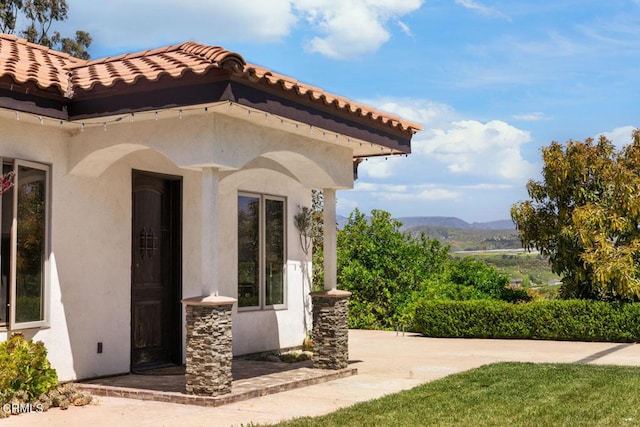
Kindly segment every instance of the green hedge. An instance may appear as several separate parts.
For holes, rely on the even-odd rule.
[[[565,340],[576,341],[632,342],[640,341],[640,303],[611,303],[588,300],[555,300],[516,304],[493,300],[447,301],[422,300],[415,303],[410,314],[411,323],[410,328],[414,331],[430,337],[453,337],[478,338]]]

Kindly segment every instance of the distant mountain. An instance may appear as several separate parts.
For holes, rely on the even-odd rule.
[[[471,224],[471,228],[475,229],[490,230],[498,230],[515,229],[515,225],[511,219],[505,219],[503,220],[498,220],[486,222],[479,223],[475,222]]]
[[[468,229],[472,228],[470,224],[458,218],[454,217],[429,216],[427,217],[403,217],[397,218],[403,225],[403,229],[411,228],[419,226],[431,226],[444,227],[458,229]]]
[[[469,223],[456,217],[427,216],[429,217],[401,217],[397,219],[403,223],[403,229],[406,229],[420,226],[443,227],[466,230],[508,230],[515,229],[514,223],[509,219],[486,222],[479,222]]]
[[[515,224],[509,219],[499,220],[487,222],[477,222],[469,223],[456,217],[428,216],[418,216],[414,217],[401,217],[397,218],[403,225],[401,230],[405,230],[421,226],[442,227],[465,230],[515,230]],[[342,228],[347,222],[348,218],[343,216],[337,215],[338,228]]]
[[[515,229],[501,229],[497,230],[489,229],[465,228],[466,229],[437,226],[421,225],[403,229],[404,232],[416,237],[423,235],[428,238],[438,240],[443,244],[449,246],[451,251],[471,251],[504,250],[520,249],[522,248],[518,233]]]
[[[443,244],[449,246],[451,251],[473,251],[519,249],[523,248],[514,224],[511,220],[501,220],[486,222],[478,222],[470,223],[455,217],[426,216],[424,217],[402,217],[396,218],[403,223],[401,231],[416,237],[424,234],[427,238],[439,240]],[[337,215],[338,228],[344,228],[349,218]]]

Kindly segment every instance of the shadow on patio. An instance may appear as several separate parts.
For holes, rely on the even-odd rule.
[[[134,373],[79,382],[76,386],[97,396],[123,397],[136,399],[206,406],[218,406],[252,398],[316,384],[357,374],[357,369],[349,367],[341,370],[331,370],[313,369],[311,361],[292,363],[274,362],[234,359],[232,366],[233,381],[231,393],[219,396],[197,396],[185,394],[185,383],[184,366],[157,369],[140,373]]]

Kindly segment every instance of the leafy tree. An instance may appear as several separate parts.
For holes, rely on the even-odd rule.
[[[323,238],[324,230],[324,196],[321,190],[312,190],[312,204],[310,214],[312,225],[312,281],[314,290],[322,290],[324,282],[324,242]]]
[[[18,34],[31,42],[60,50],[82,59],[89,59],[89,54],[87,50],[93,40],[89,33],[81,30],[76,31],[75,38],[63,37],[58,31],[50,32],[54,21],[63,21],[67,19],[68,5],[66,0],[0,0],[0,31],[9,34],[15,34],[18,22],[24,20],[29,23],[22,29],[18,30]]]
[[[471,257],[466,257],[459,260],[452,260],[448,265],[443,278],[443,283],[450,283],[460,286],[473,289],[473,298],[468,299],[497,299],[510,302],[525,302],[531,299],[525,290],[521,289],[513,289],[509,287],[509,279],[506,275],[499,272],[495,267],[491,266],[484,262],[476,260]]]
[[[11,34],[14,32],[16,25],[16,20],[19,12],[22,8],[22,0],[0,0],[0,31],[3,33]]]
[[[389,328],[395,326],[399,319],[403,308],[415,292],[419,290],[423,282],[442,272],[448,257],[448,247],[444,247],[436,240],[429,240],[424,237],[414,238],[400,231],[401,222],[391,218],[390,213],[379,210],[373,210],[369,219],[357,209],[349,217],[347,224],[338,233],[338,282],[342,288],[353,293],[350,303],[350,323],[351,327],[372,328]]]
[[[638,300],[640,294],[640,130],[635,130],[632,135],[632,143],[621,150],[616,150],[611,141],[602,135],[598,140],[588,139],[583,142],[569,141],[566,146],[553,142],[542,150],[543,166],[541,182],[531,180],[526,186],[531,200],[516,203],[511,210],[511,215],[519,231],[523,246],[528,249],[535,248],[548,257],[553,271],[562,277],[563,285],[560,294],[565,298],[583,298],[607,300]]]

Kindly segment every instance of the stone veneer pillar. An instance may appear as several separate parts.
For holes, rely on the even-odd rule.
[[[232,376],[232,308],[236,300],[232,298],[216,296],[188,298],[182,301],[186,309],[186,327],[187,331],[186,344],[186,393],[204,396],[217,396],[231,392]]]
[[[313,363],[313,368],[336,370],[346,368],[348,364],[348,325],[347,321],[348,309],[348,300],[351,295],[350,292],[338,290],[311,292],[313,307],[313,340],[314,344]]]

